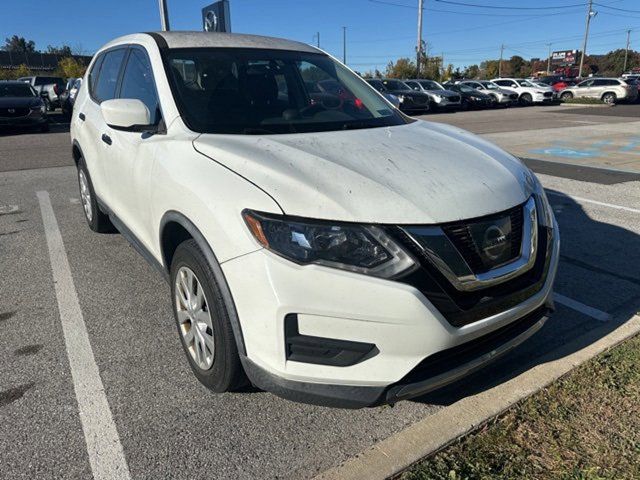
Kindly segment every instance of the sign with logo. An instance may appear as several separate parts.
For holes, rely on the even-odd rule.
[[[576,64],[579,58],[580,53],[576,50],[566,50],[564,51],[556,51],[552,52],[551,57],[551,64],[555,66],[571,66]]]
[[[203,8],[202,12],[203,30],[209,32],[225,32],[230,33],[231,31],[230,17],[229,0],[220,0],[212,4]]]

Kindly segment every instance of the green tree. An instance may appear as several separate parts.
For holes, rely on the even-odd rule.
[[[478,65],[476,65],[466,66],[462,74],[465,78],[473,79],[478,78],[480,73],[480,69]]]
[[[4,50],[19,53],[35,53],[35,42],[31,40],[27,40],[23,37],[18,37],[16,34],[11,37],[5,39],[5,43]]]
[[[411,78],[415,77],[416,69],[416,65],[413,61],[408,58],[401,58],[395,61],[397,62],[390,61],[386,69],[385,75],[390,78]]]
[[[13,78],[16,79],[22,77],[29,76],[33,75],[30,69],[25,64],[21,64],[17,69],[13,70]]]
[[[72,57],[67,57],[59,60],[58,65],[56,72],[59,76],[66,78],[76,78],[84,76],[85,70],[86,72],[86,67]]]
[[[72,55],[72,51],[71,47],[67,45],[63,45],[59,47],[49,45],[48,44],[46,53],[51,54],[52,54],[63,57],[71,57]]]

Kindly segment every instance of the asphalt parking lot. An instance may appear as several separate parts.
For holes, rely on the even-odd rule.
[[[389,407],[351,411],[296,404],[252,388],[240,393],[218,395],[208,392],[194,378],[185,359],[174,324],[167,284],[118,234],[100,235],[90,232],[82,215],[66,124],[56,118],[50,133],[0,132],[0,354],[0,477],[5,478],[91,478],[91,460],[87,453],[80,415],[91,415],[91,411],[79,411],[61,319],[67,312],[59,310],[60,280],[52,271],[52,265],[67,264],[71,282],[63,294],[76,297],[131,478],[310,478],[462,398],[500,383],[551,357],[566,355],[602,337],[640,309],[640,146],[637,141],[639,105],[609,108],[537,107],[427,115],[424,119],[454,124],[480,134],[519,155],[540,175],[558,219],[562,236],[561,263],[556,284],[557,311],[541,331],[521,347],[479,373],[428,396]],[[59,233],[63,248],[60,257],[51,258],[51,238]],[[571,154],[591,149],[593,155]]]

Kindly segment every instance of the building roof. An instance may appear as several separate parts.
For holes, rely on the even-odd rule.
[[[169,48],[204,48],[208,47],[227,48],[260,48],[267,49],[300,51],[316,53],[321,51],[307,44],[290,40],[278,38],[244,34],[192,31],[163,31],[161,32],[154,32],[165,40]]]

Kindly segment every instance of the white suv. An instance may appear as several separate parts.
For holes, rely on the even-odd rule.
[[[518,344],[542,326],[552,306],[552,287],[558,261],[559,240],[556,222],[539,181],[520,161],[488,142],[455,127],[415,120],[401,113],[357,75],[320,50],[298,42],[239,34],[165,32],[129,35],[110,42],[96,53],[76,100],[70,129],[84,212],[91,230],[102,232],[116,227],[170,283],[172,304],[183,348],[196,378],[216,393],[236,389],[247,381],[286,398],[332,406],[357,407],[395,402],[418,395],[457,379]],[[326,80],[342,86],[331,94],[317,85]]]
[[[552,87],[537,85],[525,79],[517,78],[498,78],[491,81],[501,87],[515,91],[519,96],[519,102],[523,105],[530,105],[536,103],[549,103],[557,100],[556,96]]]

